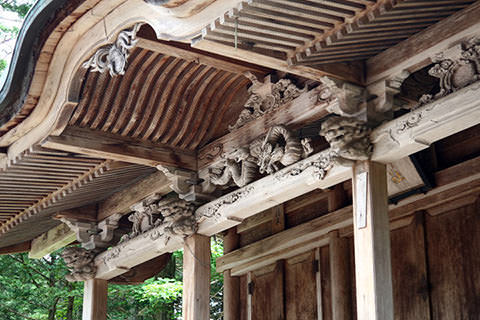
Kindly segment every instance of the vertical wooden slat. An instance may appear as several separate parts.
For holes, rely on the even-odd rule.
[[[108,284],[106,280],[96,279],[84,281],[84,289],[83,312],[82,320],[107,320],[107,308]]]
[[[230,270],[226,270],[224,273],[224,320],[240,320],[240,281],[239,277],[232,277],[230,274]],[[227,231],[224,237],[224,254],[228,253],[238,248],[239,244],[239,236],[236,231],[236,226]]]
[[[358,319],[380,320],[393,320],[393,302],[391,268],[390,241],[388,210],[388,201],[386,173],[386,165],[367,161],[356,163],[353,169],[354,242],[355,252],[355,266],[357,298],[357,313]]]
[[[413,222],[409,226],[391,231],[392,267],[392,272],[394,307],[396,319],[407,319],[430,320],[429,290],[427,268],[424,225],[424,216],[423,212],[416,212]]]
[[[202,235],[195,234],[185,239],[183,265],[183,320],[208,320],[210,317],[209,313],[210,283],[210,238]]]
[[[285,228],[285,219],[284,206],[285,205],[281,204],[277,206],[276,206],[271,209],[272,211],[272,234],[277,233],[284,230]]]
[[[333,320],[347,320],[352,319],[351,309],[350,278],[349,267],[350,269],[349,256],[349,248],[347,239],[339,237],[338,231],[329,232],[330,273],[331,273],[332,317]]]
[[[318,249],[315,249],[315,262],[317,265],[317,271],[315,276],[316,282],[316,288],[317,310],[317,318],[318,320],[322,320],[323,319],[322,292],[322,283],[321,266],[320,259],[321,257],[320,252],[320,248],[316,248]]]

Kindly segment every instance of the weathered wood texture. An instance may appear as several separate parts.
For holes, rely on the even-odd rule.
[[[82,320],[107,320],[107,308],[108,284],[106,280],[95,279],[91,279],[84,282],[84,292],[83,313]]]
[[[65,129],[60,136],[50,136],[42,142],[42,146],[47,148],[87,155],[93,157],[133,163],[154,167],[158,165],[192,170],[196,170],[196,156],[194,152],[190,152],[159,143],[151,143],[96,130],[71,126]]]
[[[224,320],[240,320],[240,277],[232,277],[230,273],[230,269],[223,272],[224,276],[224,297],[223,295],[224,303]],[[233,251],[239,247],[239,235],[236,227],[235,227],[228,230],[224,236],[223,242],[224,244],[224,253],[228,253]]]
[[[387,79],[399,74],[405,70],[412,72],[416,71],[431,64],[431,58],[443,51],[453,44],[461,40],[477,35],[479,26],[478,17],[480,14],[480,3],[477,2],[463,10],[446,18],[438,23],[400,43],[367,60],[367,76],[366,83],[369,84],[383,79]],[[411,22],[417,23],[422,20],[417,19]],[[456,3],[460,1],[446,1],[444,2]]]
[[[285,319],[284,288],[284,280],[283,276],[284,270],[284,261],[278,261],[272,265],[256,271],[251,272],[251,281],[249,285],[252,289],[251,294],[251,318],[248,320],[268,320]]]
[[[160,194],[166,194],[171,192],[170,184],[171,183],[162,172],[155,172],[134,184],[128,188],[124,189],[113,194],[99,203],[98,206],[98,211],[97,220],[101,221],[110,216],[117,213],[125,214],[131,211],[130,207],[151,195],[155,193]]]
[[[50,230],[46,233],[32,240],[32,247],[29,253],[29,258],[34,259],[39,259],[46,255],[71,243],[76,240],[76,236],[75,232],[70,229],[67,225],[62,223],[58,226]]]
[[[376,320],[393,320],[394,316],[392,290],[389,223],[386,165],[367,161],[355,165],[353,171],[353,198],[355,265],[357,308],[358,318]]]
[[[285,309],[286,315],[285,319],[290,320],[298,320],[317,319],[317,293],[316,274],[318,270],[315,266],[316,261],[314,251],[309,252],[285,261]]]
[[[480,190],[476,190],[476,196],[467,195],[451,202],[450,206],[435,204],[425,211],[410,213],[411,218],[401,225],[391,226],[392,277],[394,304],[393,315],[395,319],[409,320],[458,319],[475,319],[479,313],[478,298],[480,291],[480,261],[476,254],[480,248],[480,237],[477,232],[480,227],[480,219],[477,214],[480,207]],[[272,264],[249,271],[250,278],[254,280],[251,312],[251,319],[270,319],[268,312],[278,312],[285,308],[285,319],[316,319],[317,307],[316,299],[320,296],[322,316],[317,319],[362,319],[356,316],[356,303],[354,299],[348,304],[343,305],[343,316],[339,316],[337,308],[341,305],[337,299],[339,292],[347,299],[355,296],[355,264],[353,260],[353,242],[351,236],[343,237],[338,233],[329,233],[330,245],[320,245],[318,258],[314,255],[315,251],[310,249],[285,260],[281,254],[271,260]],[[320,286],[317,285],[314,263],[315,259],[320,260],[319,271]],[[247,293],[246,275],[241,283],[241,296]],[[333,251],[338,250],[338,241],[342,242],[342,260]],[[248,304],[242,301],[240,315],[247,313]],[[273,298],[276,302],[276,310],[271,311]],[[264,308],[255,307],[259,300],[264,304]],[[280,291],[282,278],[284,291],[273,292],[274,288]]]
[[[210,303],[210,238],[200,235],[195,234],[185,239],[183,263],[183,310],[182,314],[184,320],[206,320],[210,319],[209,309]]]
[[[133,49],[128,61],[129,66],[121,77],[111,77],[107,74],[92,72],[87,74],[84,84],[88,88],[80,98],[78,106],[69,121],[69,125],[110,133],[123,137],[163,144],[184,149],[193,150],[226,133],[229,120],[239,113],[246,99],[247,89],[251,81],[239,72],[247,69],[240,65],[235,73],[232,64],[228,63],[222,68],[222,64],[217,60],[178,48],[165,46],[159,43],[141,39],[137,48]],[[268,72],[257,70],[256,75],[265,76]]]
[[[153,259],[136,266],[132,268],[127,272],[112,279],[108,280],[108,283],[114,284],[129,285],[140,284],[144,282],[144,281],[157,275],[166,267],[171,260],[171,253],[166,253]]]

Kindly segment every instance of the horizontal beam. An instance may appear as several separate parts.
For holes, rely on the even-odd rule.
[[[166,194],[172,191],[170,187],[171,183],[162,172],[155,172],[149,176],[122,190],[115,193],[99,203],[98,206],[98,210],[97,221],[101,221],[110,216],[118,213],[122,215],[131,212],[130,207],[151,195],[156,193],[159,194]]]
[[[196,158],[195,153],[162,144],[157,144],[148,142],[90,129],[71,126],[65,129],[60,136],[50,136],[42,141],[41,145],[46,148],[71,152],[99,158],[108,159],[150,166],[155,166],[159,165],[192,170],[196,170]]]
[[[404,41],[367,60],[366,67],[367,75],[366,84],[369,85],[380,80],[384,80],[399,74],[405,70],[413,72],[425,67],[432,63],[430,58],[443,51],[461,40],[474,36],[479,36],[480,22],[478,18],[480,15],[480,2],[477,1],[470,6],[431,26],[423,31],[416,34]]]
[[[236,64],[235,61],[227,58],[214,56],[212,53],[200,51],[190,47],[188,50],[177,46],[173,43],[165,42],[159,40],[155,41],[139,37],[137,40],[136,47],[138,47],[170,56],[193,62],[236,74],[243,74],[247,72],[251,72],[255,74],[262,75],[269,73],[269,69],[262,67],[251,65],[247,65],[247,63],[239,61]]]
[[[318,97],[324,89],[323,85],[302,94],[292,101],[276,109],[275,112],[267,113],[260,117],[247,123],[241,127],[231,132],[212,142],[199,150],[198,163],[199,169],[205,168],[221,160],[222,153],[229,153],[237,149],[238,147],[247,145],[260,136],[266,134],[269,128],[276,125],[282,125],[287,126],[290,130],[294,130],[309,123],[319,119],[329,114],[326,108],[331,108],[335,109],[334,102],[319,101]]]
[[[31,249],[31,241],[27,241],[25,242],[13,245],[0,248],[0,255],[29,252],[28,251]]]
[[[273,175],[265,177],[237,190],[223,196],[197,209],[198,215],[209,217],[200,223],[199,233],[206,235],[212,235],[239,224],[246,218],[318,188],[325,189],[351,178],[351,169],[333,163],[322,179],[318,177],[318,166],[328,158],[328,151],[323,151],[283,169]],[[387,164],[429,147],[434,142],[480,123],[480,81],[432,103],[428,104],[376,128],[371,135],[374,146],[372,160],[378,162]]]
[[[231,270],[231,276],[239,276],[268,265],[280,259],[287,259],[302,253],[329,244],[329,231],[351,229],[353,222],[352,206],[350,205],[310,221],[231,252],[217,259],[217,272]],[[441,206],[443,211],[445,203],[468,197],[473,193],[477,198],[480,191],[480,157],[436,173],[437,180],[442,181],[442,185],[426,194],[416,196],[414,202],[409,198],[401,201],[397,204],[389,206],[390,231],[410,224],[412,215],[418,211],[426,210]],[[460,181],[455,178],[455,173],[459,174]],[[340,232],[345,236],[352,233]],[[468,176],[464,173],[470,172]]]
[[[226,45],[209,40],[203,39],[193,42],[192,47],[215,53],[239,60],[248,62],[255,61],[255,63],[265,67],[281,71],[316,80],[321,81],[323,76],[327,76],[346,81],[358,84],[363,84],[363,68],[361,64],[345,64],[339,63],[321,66],[315,68],[299,65],[289,65],[287,61],[246,50]]]
[[[70,229],[66,224],[63,223],[41,235],[33,240],[32,239],[31,249],[29,254],[29,258],[34,259],[40,259],[46,255],[51,253],[77,240],[75,232]]]

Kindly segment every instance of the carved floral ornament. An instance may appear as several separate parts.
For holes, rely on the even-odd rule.
[[[82,66],[87,69],[92,67],[91,71],[103,73],[108,70],[111,76],[123,75],[125,72],[130,51],[137,43],[136,35],[142,24],[137,22],[131,29],[124,30],[120,32],[115,43],[106,45],[99,48],[96,52],[88,61],[84,62]]]
[[[432,60],[435,64],[429,71],[430,75],[440,80],[440,91],[434,95],[426,94],[421,97],[417,106],[418,107],[443,97],[469,85],[480,79],[480,37],[475,37],[465,42],[455,46],[435,56]]]

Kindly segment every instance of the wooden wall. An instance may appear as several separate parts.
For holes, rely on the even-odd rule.
[[[392,223],[391,239],[394,305],[395,319],[433,319],[437,320],[480,319],[480,193],[469,195],[451,202],[410,214],[402,219],[402,223]],[[303,320],[312,319],[333,319],[333,309],[340,304],[332,302],[339,297],[332,296],[332,273],[338,272],[336,265],[330,263],[330,245],[326,245],[249,272],[241,276],[241,319],[273,319]],[[349,310],[342,318],[349,317],[356,320],[355,301],[353,247],[351,232],[347,228],[340,231],[341,238],[346,239],[347,245],[343,247],[348,278],[345,283],[350,284],[348,290],[338,290],[345,300]],[[243,234],[244,243],[251,243],[255,236]],[[308,206],[316,206],[319,210],[318,202],[312,202]],[[286,211],[287,226],[290,220]],[[324,197],[316,195],[320,202]],[[270,223],[267,218],[262,224]],[[287,208],[293,204],[285,204]]]

